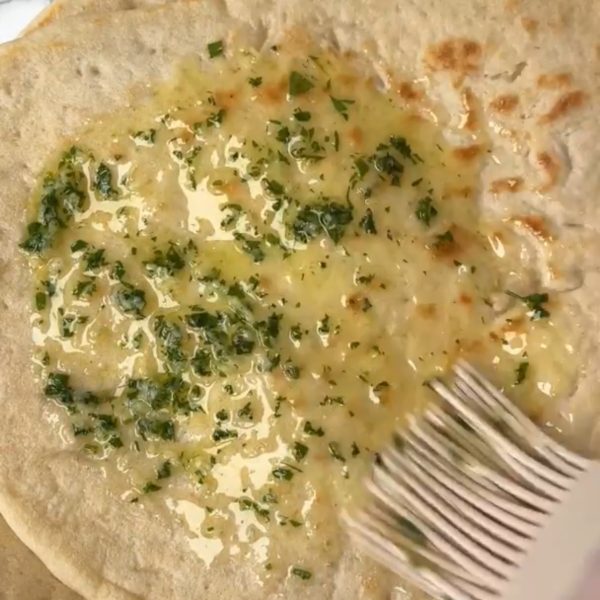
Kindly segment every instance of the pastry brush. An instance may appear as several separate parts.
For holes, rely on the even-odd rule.
[[[343,514],[351,537],[364,552],[436,600],[600,600],[600,586],[591,592],[583,590],[597,570],[600,547],[600,464],[570,451],[544,433],[505,396],[472,367],[462,361],[453,367],[453,380],[449,386],[437,379],[428,383],[440,398],[421,415],[411,417],[405,427],[379,456],[367,484],[370,496],[365,507],[355,514]]]

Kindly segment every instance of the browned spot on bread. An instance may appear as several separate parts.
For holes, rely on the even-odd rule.
[[[519,216],[511,217],[510,221],[533,235],[541,241],[547,242],[552,240],[553,238],[550,232],[549,232],[547,223],[543,217],[538,215],[528,215],[524,216]]]
[[[424,318],[431,318],[435,317],[436,313],[436,304],[417,304],[415,309],[417,314],[418,315]]]
[[[436,236],[434,240],[426,247],[433,253],[435,257],[441,260],[454,259],[458,258],[468,246],[472,244],[474,240],[474,236],[466,230],[454,224],[449,230],[442,234]]]
[[[482,145],[478,144],[474,144],[469,146],[454,148],[453,151],[454,156],[458,159],[465,162],[469,162],[477,158],[483,151]]]
[[[473,72],[479,69],[482,58],[482,49],[480,44],[472,40],[465,38],[452,38],[430,46],[425,55],[425,63],[434,71],[449,71],[461,74],[465,74]]]
[[[506,322],[502,325],[501,330],[504,333],[511,332],[518,333],[522,333],[526,330],[526,326],[527,322],[522,316],[518,316],[510,319],[510,322]]]
[[[521,23],[522,27],[530,34],[533,35],[538,32],[539,24],[537,20],[527,17],[521,17]]]
[[[573,78],[571,74],[566,72],[562,72],[558,73],[553,73],[543,74],[538,77],[537,82],[538,87],[545,89],[559,89],[571,85]]]
[[[560,174],[560,166],[557,160],[556,160],[547,152],[542,152],[537,154],[537,164],[544,173],[546,177],[546,183],[539,188],[539,191],[545,192],[552,188],[558,181]]]
[[[278,104],[284,101],[286,97],[287,83],[284,79],[278,83],[259,87],[257,93],[258,99],[265,104]]]
[[[509,193],[513,193],[517,192],[522,189],[524,182],[521,177],[509,177],[506,178],[495,180],[490,184],[490,191],[495,194],[503,193],[507,192]]]
[[[565,116],[566,114],[574,109],[581,107],[585,103],[586,96],[584,92],[580,90],[576,90],[565,94],[559,98],[549,112],[542,116],[539,120],[540,123],[550,123]]]
[[[364,294],[356,293],[349,296],[347,302],[347,307],[351,310],[355,312],[365,312],[371,305],[368,298]]]
[[[467,87],[463,91],[461,97],[463,106],[465,110],[465,113],[460,127],[472,131],[478,127],[479,121],[477,111],[477,105],[476,98],[471,89]]]
[[[362,129],[356,126],[349,130],[348,135],[350,139],[351,144],[355,147],[361,147],[364,139],[363,133]]]
[[[466,305],[471,305],[473,301],[471,296],[465,293],[461,293],[458,298],[458,302],[461,304]]]
[[[519,103],[519,97],[515,94],[504,94],[497,97],[490,102],[490,108],[494,111],[499,113],[506,114],[510,113],[515,110]]]
[[[420,100],[423,96],[423,92],[419,89],[413,83],[404,81],[398,84],[396,90],[399,96],[405,100],[409,101],[413,101]]]

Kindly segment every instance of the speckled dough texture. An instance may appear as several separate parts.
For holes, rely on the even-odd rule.
[[[66,451],[44,420],[39,390],[29,374],[31,350],[28,309],[31,294],[25,263],[17,248],[22,234],[25,205],[49,152],[91,119],[116,109],[144,93],[147,82],[169,78],[181,57],[202,53],[209,41],[225,38],[228,45],[269,46],[287,35],[308,36],[342,49],[363,52],[375,62],[384,82],[395,88],[405,103],[418,102],[436,114],[451,140],[466,146],[473,142],[468,119],[482,120],[488,139],[479,195],[483,212],[503,219],[529,213],[542,219],[545,234],[530,231],[531,253],[524,258],[527,268],[536,268],[544,288],[562,292],[583,350],[582,378],[575,395],[549,410],[549,417],[580,446],[592,451],[600,445],[593,423],[599,407],[597,362],[600,244],[600,169],[600,115],[597,104],[600,81],[600,4],[595,0],[520,1],[370,0],[359,2],[302,0],[177,1],[164,5],[103,15],[93,13],[46,26],[0,49],[0,299],[0,361],[4,371],[0,387],[0,511],[18,535],[60,579],[86,598],[104,600],[143,598],[179,600],[214,599],[253,599],[370,600],[388,598],[389,582],[349,549],[341,559],[301,586],[265,597],[251,569],[238,562],[209,572],[188,547],[183,528],[131,505],[119,503],[104,490],[101,473],[80,455]]]

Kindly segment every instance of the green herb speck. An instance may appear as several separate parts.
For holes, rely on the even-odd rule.
[[[303,75],[296,71],[292,71],[289,76],[288,89],[288,94],[292,97],[304,94],[311,90],[315,85],[307,78]]]
[[[207,48],[209,56],[211,59],[219,56],[223,54],[224,50],[224,44],[222,40],[218,40],[207,44]]]

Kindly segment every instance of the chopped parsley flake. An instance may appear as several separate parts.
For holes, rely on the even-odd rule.
[[[431,222],[438,212],[433,203],[433,199],[429,196],[423,198],[418,202],[415,214],[418,220],[425,224],[426,226],[430,226]]]
[[[150,493],[158,491],[162,489],[161,486],[158,485],[152,482],[149,482],[144,485],[143,489],[143,493]]]
[[[152,129],[136,132],[133,136],[134,139],[144,142],[148,144],[154,144],[156,139],[156,129]]]
[[[112,180],[112,174],[110,168],[104,163],[100,163],[97,169],[94,184],[94,188],[105,200],[112,199],[118,194],[113,187]]]
[[[338,443],[336,442],[330,442],[328,445],[328,449],[331,456],[336,460],[343,462],[346,460],[342,454]]]
[[[291,568],[291,573],[297,577],[303,580],[307,580],[311,579],[312,575],[313,574],[309,571],[305,569],[301,568],[297,566],[295,566]]]
[[[105,249],[94,249],[88,248],[85,252],[83,258],[85,265],[85,271],[95,271],[101,267],[107,264],[104,254],[105,254]]]
[[[153,277],[161,277],[172,276],[185,267],[185,261],[180,253],[172,243],[165,252],[157,249],[152,260],[144,262],[145,270]]]
[[[167,461],[163,462],[157,471],[157,479],[162,479],[170,477],[172,473],[172,467],[171,463],[168,459]]]
[[[296,71],[292,71],[289,76],[288,89],[288,95],[291,97],[298,96],[306,93],[312,89],[314,85],[308,78]]]
[[[171,441],[175,439],[175,428],[174,424],[171,420],[167,419],[166,420],[149,418],[140,418],[137,422],[137,430],[143,440],[169,440]]]
[[[222,40],[218,40],[207,44],[207,48],[209,56],[211,59],[219,56],[223,54],[224,50],[224,44]]]
[[[367,209],[364,217],[360,220],[359,224],[365,233],[372,234],[377,234],[377,231],[374,219],[372,209]]]
[[[354,104],[354,100],[342,99],[338,99],[330,96],[331,101],[335,110],[342,115],[342,116],[347,122],[348,118],[348,109],[350,105]]]
[[[62,404],[67,405],[72,403],[74,399],[73,390],[69,384],[70,378],[68,374],[55,372],[49,374],[47,380],[44,390],[45,395],[60,402]]]
[[[324,437],[324,431],[321,427],[317,427],[315,428],[310,421],[307,421],[304,426],[304,432],[309,435],[320,437]]]
[[[454,237],[451,231],[447,229],[447,231],[441,234],[436,235],[436,239],[434,243],[434,246],[439,249],[442,249],[452,245],[454,242]]]
[[[123,313],[132,315],[139,319],[143,318],[143,311],[146,305],[145,292],[135,288],[127,284],[123,284],[120,289],[118,289],[114,297],[117,305]]]
[[[529,362],[521,362],[517,368],[516,371],[515,381],[515,385],[520,385],[526,378],[529,367]]]
[[[278,467],[272,470],[272,474],[276,479],[288,481],[292,479],[294,475],[293,471],[289,468],[285,467]]]
[[[293,115],[295,120],[301,122],[306,122],[310,120],[311,118],[311,113],[308,111],[304,111],[298,108],[296,110],[295,108]]]
[[[295,442],[292,449],[292,453],[295,460],[299,462],[305,458],[308,453],[309,449],[307,446],[299,442]]]
[[[93,294],[96,289],[96,284],[94,278],[87,278],[82,280],[77,283],[73,290],[73,294],[76,298],[80,298],[83,296],[89,296]]]
[[[236,438],[238,435],[236,431],[218,428],[213,431],[212,436],[213,441],[218,442],[229,439]]]
[[[510,296],[520,300],[529,308],[531,321],[549,317],[551,313],[543,306],[549,301],[549,297],[547,293],[536,293],[525,296],[521,296],[507,289],[506,293]]]
[[[293,234],[295,239],[301,242],[306,243],[321,234],[326,234],[336,244],[342,239],[347,227],[352,220],[353,216],[352,207],[334,202],[324,202],[304,206],[297,215],[295,220],[292,225]]]

